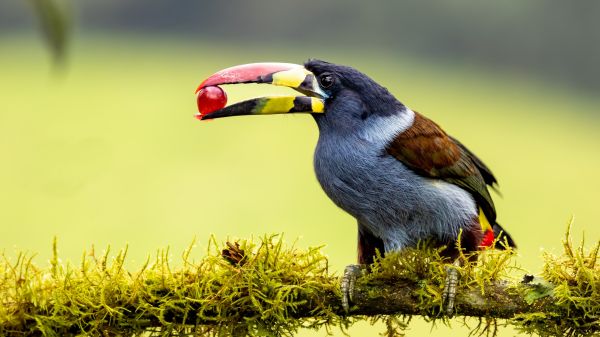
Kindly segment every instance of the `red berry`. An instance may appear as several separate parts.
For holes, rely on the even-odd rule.
[[[215,111],[223,108],[227,103],[227,95],[220,87],[216,86],[209,86],[204,88],[197,92],[197,100],[198,110],[201,117]]]

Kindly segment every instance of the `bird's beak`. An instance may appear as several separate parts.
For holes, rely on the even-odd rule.
[[[231,67],[217,72],[201,83],[196,90],[196,95],[199,95],[201,90],[207,87],[229,84],[262,83],[293,88],[305,96],[276,96],[255,98],[237,103],[199,116],[200,119],[205,120],[231,116],[246,115],[295,113],[324,113],[324,100],[328,96],[319,86],[313,73],[309,71],[300,65],[285,63],[253,63]]]

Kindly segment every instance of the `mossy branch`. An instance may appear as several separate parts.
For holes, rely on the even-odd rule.
[[[100,255],[92,251],[84,255],[79,265],[63,264],[58,258],[56,246],[48,269],[35,267],[31,255],[19,254],[13,261],[3,254],[0,260],[0,335],[21,336],[59,336],[84,334],[106,336],[134,336],[145,332],[154,335],[274,336],[291,335],[301,328],[338,327],[344,329],[359,319],[386,320],[388,336],[398,336],[411,316],[420,315],[432,320],[448,321],[441,313],[441,297],[447,264],[436,249],[425,247],[390,255],[378,261],[369,273],[359,279],[354,296],[355,305],[347,316],[341,307],[338,277],[329,273],[327,260],[318,247],[305,250],[284,246],[280,236],[265,236],[258,243],[248,240],[228,243],[220,250],[214,238],[210,241],[208,255],[197,263],[191,260],[193,244],[183,253],[181,267],[172,267],[168,250],[159,250],[138,272],[130,272],[124,267],[127,248],[110,258],[110,248]],[[456,315],[479,317],[484,324],[477,331],[492,334],[497,319],[504,319],[521,330],[547,336],[589,336],[600,333],[600,267],[597,261],[600,242],[588,253],[582,246],[574,248],[567,234],[564,256],[545,255],[542,279],[527,276],[523,282],[508,277],[516,270],[510,251],[490,251],[482,253],[477,261],[457,267],[461,276],[455,307]]]

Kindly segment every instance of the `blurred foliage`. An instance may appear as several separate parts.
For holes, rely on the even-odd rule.
[[[49,46],[54,58],[56,62],[62,62],[65,56],[69,34],[69,19],[65,11],[65,8],[61,6],[54,0],[29,0],[39,21],[40,26],[46,41]]]
[[[134,32],[147,35],[164,34],[181,37],[223,40],[240,43],[292,44],[314,48],[313,57],[320,57],[320,49],[336,49],[352,46],[363,49],[377,49],[400,55],[413,55],[444,63],[453,62],[483,65],[501,70],[507,68],[535,75],[543,79],[572,84],[580,88],[600,90],[600,2],[592,0],[554,1],[533,0],[529,1],[512,0],[487,2],[469,0],[447,1],[442,0],[418,1],[303,0],[299,2],[270,0],[246,1],[242,0],[212,1],[179,0],[175,6],[170,0],[108,0],[104,1],[80,0],[74,2],[76,20],[81,31],[97,31]],[[26,27],[19,0],[5,0],[0,3],[0,29]]]

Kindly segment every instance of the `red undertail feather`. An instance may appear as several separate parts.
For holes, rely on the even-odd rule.
[[[494,238],[494,233],[492,229],[487,229],[486,232],[485,232],[480,244],[480,247],[490,247],[493,245],[495,237]]]

